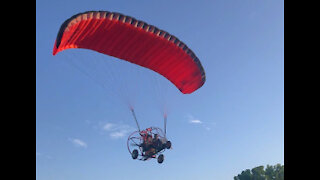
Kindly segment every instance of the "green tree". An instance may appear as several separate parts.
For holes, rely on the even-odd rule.
[[[252,175],[250,169],[246,169],[248,170],[242,171],[242,173],[237,176],[234,177],[234,180],[251,180],[252,179]]]
[[[247,169],[236,176],[234,176],[234,180],[284,180],[284,165],[278,164],[274,166],[268,165],[264,170],[264,166],[258,166],[254,168],[250,169]]]
[[[274,170],[273,166],[267,165],[266,169],[265,170],[265,174],[266,180],[274,180],[276,175]]]
[[[259,166],[257,167],[256,167],[251,170],[252,174],[252,179],[255,180],[265,180],[265,175],[264,166]]]

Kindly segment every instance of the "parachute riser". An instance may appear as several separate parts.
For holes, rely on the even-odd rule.
[[[166,139],[166,128],[167,120],[167,116],[164,116],[164,135]]]
[[[134,110],[135,109],[131,109],[132,113],[134,118],[139,132],[141,131],[140,128],[140,127],[137,120]]]

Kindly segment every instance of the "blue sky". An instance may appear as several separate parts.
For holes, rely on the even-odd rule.
[[[116,1],[96,0],[90,1],[76,0],[37,0],[36,9],[36,144],[36,176],[38,180],[84,180],[91,179],[134,180],[144,178],[176,180],[177,179],[227,180],[232,178],[243,170],[261,165],[284,163],[284,22],[283,1],[276,0],[262,1],[258,0],[176,1]],[[199,58],[206,72],[206,82],[202,88],[190,95],[182,95],[170,82],[153,72],[121,61],[115,58],[84,50],[66,50],[53,57],[52,52],[55,39],[61,24],[74,14],[90,10],[104,10],[122,13],[156,26],[169,32],[187,44]],[[154,160],[143,162],[132,160],[126,146],[127,134],[135,129],[135,123],[124,99],[128,100],[124,93],[115,94],[119,89],[128,91],[130,101],[134,106],[141,127],[156,126],[162,127],[162,111],[164,106],[168,113],[168,138],[173,142],[173,149],[165,152],[165,160],[163,164],[159,164]],[[88,59],[94,59],[96,71],[89,68]],[[79,69],[72,65],[71,61],[75,63],[84,62],[83,66]],[[111,67],[106,74],[98,63]],[[88,72],[89,76],[82,72],[81,68]]]

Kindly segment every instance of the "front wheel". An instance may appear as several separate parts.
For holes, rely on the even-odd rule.
[[[161,164],[164,160],[164,155],[162,154],[160,154],[157,159],[158,163]]]
[[[131,154],[133,159],[137,159],[138,155],[138,150],[136,149],[134,149],[132,153],[133,154]]]

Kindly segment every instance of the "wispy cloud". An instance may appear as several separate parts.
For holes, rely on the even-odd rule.
[[[117,132],[112,132],[110,133],[110,137],[115,138],[113,139],[121,138],[127,135],[128,132],[126,131],[115,131]]]
[[[188,122],[191,124],[195,124],[196,126],[196,124],[200,125],[205,129],[208,131],[212,130],[211,129],[211,125],[215,125],[216,124],[212,122],[212,123],[205,122],[200,120],[189,114],[187,116]]]
[[[193,117],[192,115],[188,115],[187,118],[188,118],[188,122],[192,124],[202,124],[202,121],[198,119]]]
[[[77,147],[81,147],[86,148],[87,147],[87,143],[86,143],[83,141],[79,139],[73,138],[69,138],[70,141]]]
[[[189,123],[196,124],[202,124],[202,121],[201,121],[197,119],[196,119],[189,120]]]
[[[91,124],[93,123],[89,120],[85,120],[85,123],[90,125]]]
[[[111,123],[107,123],[103,126],[103,130],[104,130],[108,131],[112,129],[115,125]]]
[[[108,133],[111,138],[113,139],[117,139],[125,137],[132,131],[136,130],[130,126],[129,126],[125,124],[120,124],[110,123],[108,122],[102,125],[102,130]]]
[[[36,157],[39,158],[53,159],[53,157],[49,155],[43,154],[45,153],[36,152]]]

